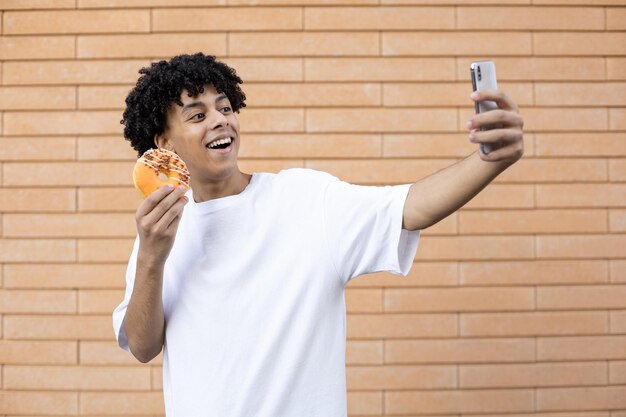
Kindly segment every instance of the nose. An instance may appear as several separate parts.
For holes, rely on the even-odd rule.
[[[222,128],[228,126],[228,121],[226,117],[223,113],[216,109],[215,109],[211,111],[210,124],[211,129],[215,129]]]

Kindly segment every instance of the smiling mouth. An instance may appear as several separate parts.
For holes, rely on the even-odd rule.
[[[225,149],[229,147],[234,141],[235,140],[231,137],[227,137],[227,138],[215,140],[210,143],[205,147],[210,150],[219,149]]]

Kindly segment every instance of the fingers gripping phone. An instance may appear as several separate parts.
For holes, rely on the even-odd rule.
[[[477,91],[491,89],[497,89],[495,63],[489,60],[473,62],[470,66],[471,76],[473,88],[473,91]],[[477,114],[493,110],[498,108],[496,102],[492,101],[475,102],[475,110]],[[480,143],[480,148],[482,153],[487,154],[493,150],[497,149],[497,145]],[[481,128],[480,130],[488,130],[502,127],[501,125],[497,124]]]

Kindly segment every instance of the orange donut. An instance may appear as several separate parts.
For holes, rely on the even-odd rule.
[[[144,198],[159,188],[168,184],[175,186],[183,185],[189,189],[189,172],[184,162],[176,153],[164,149],[158,148],[148,150],[138,159],[133,171],[133,179],[135,186],[142,194]],[[165,181],[159,178],[159,172],[168,177]]]

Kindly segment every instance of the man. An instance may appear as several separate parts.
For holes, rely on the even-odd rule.
[[[191,175],[190,189],[164,187],[151,194],[135,211],[138,233],[128,265],[126,295],[112,316],[119,345],[145,364],[163,351],[163,384],[166,412],[168,417],[337,417],[346,416],[345,353],[346,340],[344,287],[354,276],[379,271],[407,275],[416,252],[420,232],[457,210],[523,154],[522,121],[513,102],[498,90],[473,95],[474,100],[495,100],[501,109],[473,117],[468,124],[470,142],[500,145],[488,155],[478,153],[414,184],[380,187],[350,185],[328,174],[307,169],[289,169],[276,173],[242,173],[236,165],[241,140],[237,112],[245,106],[245,96],[238,86],[242,81],[232,69],[209,56],[197,54],[180,56],[145,67],[135,89],[129,94],[124,114],[125,136],[139,154],[156,146],[176,152],[187,164]],[[482,133],[480,127],[499,123],[503,128]]]

